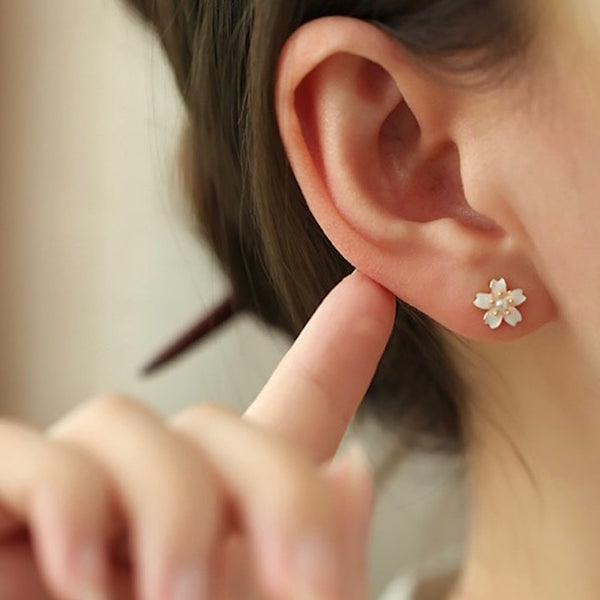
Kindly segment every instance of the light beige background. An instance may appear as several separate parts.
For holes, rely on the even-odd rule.
[[[287,340],[248,318],[239,319],[203,346],[157,376],[144,380],[137,373],[142,362],[168,339],[226,293],[226,282],[207,252],[190,234],[176,177],[175,153],[183,113],[167,66],[154,39],[130,18],[114,0],[0,0],[0,269],[2,288],[0,295],[0,410],[44,426],[84,399],[99,392],[118,391],[135,395],[166,415],[199,400],[218,400],[240,409],[250,403],[287,347]],[[373,595],[381,591],[397,569],[406,569],[425,554],[442,552],[441,560],[452,559],[459,549],[463,489],[452,484],[453,463],[415,457],[378,499],[371,546]]]

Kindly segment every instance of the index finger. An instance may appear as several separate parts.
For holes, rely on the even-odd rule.
[[[391,333],[395,315],[395,298],[392,293],[356,270],[343,280],[329,293],[282,360],[264,388],[243,417],[279,434],[293,443],[316,463],[321,463],[334,455],[348,426],[368,388]]]

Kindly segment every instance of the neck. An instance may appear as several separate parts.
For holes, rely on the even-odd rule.
[[[599,368],[588,363],[584,356],[596,356],[564,326],[552,323],[533,335],[509,344],[471,345],[476,358],[469,354],[462,362],[470,365],[467,375],[472,393],[466,405],[468,483],[470,496],[470,516],[467,552],[459,583],[451,600],[531,600],[598,599],[600,594],[600,520],[597,513],[600,502],[600,445]]]

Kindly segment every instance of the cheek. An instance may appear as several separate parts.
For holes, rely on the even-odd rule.
[[[498,159],[504,167],[503,181],[508,182],[507,201],[511,203],[515,218],[526,234],[539,270],[566,317],[571,322],[589,327],[593,324],[600,327],[600,311],[590,311],[595,299],[600,296],[600,70],[582,77],[579,69],[577,79],[557,81],[547,95],[521,118],[515,118],[511,126],[504,128],[504,139],[500,147],[511,150]]]
[[[486,109],[473,117],[473,122],[464,135],[468,149],[463,166],[467,198],[480,203],[481,210],[505,228],[528,253],[556,303],[560,313],[593,354],[600,355],[600,311],[596,308],[600,294],[600,30],[590,24],[586,37],[562,29],[560,34],[548,36],[553,48],[545,65],[535,70],[536,81],[526,93],[516,95],[505,90],[495,94]],[[596,23],[600,25],[600,0],[593,0]]]

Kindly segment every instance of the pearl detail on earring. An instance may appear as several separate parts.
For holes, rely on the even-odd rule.
[[[508,290],[506,282],[504,278],[497,279],[492,279],[489,285],[491,293],[477,293],[474,303],[476,307],[486,311],[483,320],[491,329],[497,329],[503,321],[514,327],[523,320],[521,313],[516,307],[524,303],[527,299],[522,289]]]

